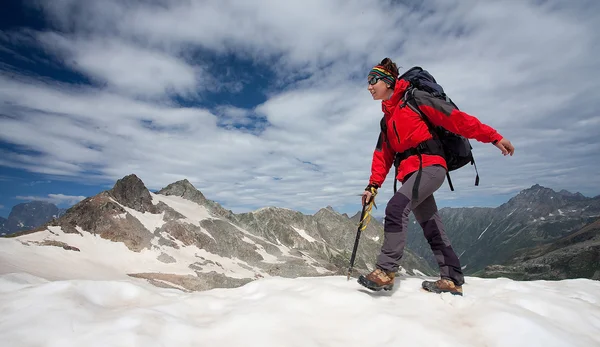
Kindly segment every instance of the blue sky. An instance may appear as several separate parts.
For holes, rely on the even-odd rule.
[[[481,181],[479,188],[473,185],[475,174],[471,166],[452,174],[455,193],[445,183],[435,196],[439,206],[497,206],[534,183],[593,196],[600,194],[600,146],[597,137],[600,121],[598,114],[600,5],[593,1],[524,1],[520,2],[430,1],[415,7],[399,1],[252,1],[197,2],[174,0],[151,1],[8,1],[0,15],[0,216],[6,217],[14,204],[38,198],[66,206],[110,188],[117,179],[134,172],[153,191],[185,177],[209,198],[238,213],[266,206],[281,206],[311,214],[328,205],[352,215],[360,210],[359,195],[366,186],[381,113],[380,103],[372,100],[366,88],[366,73],[384,57],[390,57],[404,69],[417,64],[429,70],[461,108],[497,130],[516,145],[515,157],[503,157],[494,146],[472,141]],[[392,193],[391,173],[378,196],[379,217]]]

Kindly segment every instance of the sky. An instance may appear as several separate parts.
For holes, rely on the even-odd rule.
[[[471,140],[481,184],[474,187],[475,171],[471,165],[452,173],[454,193],[445,182],[435,196],[439,206],[497,206],[533,184],[595,196],[600,194],[599,100],[595,91],[600,87],[600,3],[593,1],[371,1],[228,1],[214,2],[174,0],[139,1],[9,0],[0,14],[0,216],[6,217],[14,204],[40,198],[63,207],[112,187],[117,179],[134,173],[154,192],[177,180],[187,179],[209,198],[238,214],[266,206],[286,207],[311,214],[326,206],[351,214],[360,212],[360,194],[368,183],[372,154],[378,137],[381,106],[367,91],[366,77],[370,68],[388,56],[404,70],[419,64],[433,74],[459,108],[491,126],[513,143],[516,155],[505,158],[495,146]],[[379,193],[375,215],[382,215],[392,192],[393,168]]]

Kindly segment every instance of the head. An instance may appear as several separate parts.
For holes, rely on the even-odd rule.
[[[398,69],[395,63],[388,58],[385,58],[369,72],[368,79],[368,89],[374,100],[387,100],[392,96],[396,80],[398,76]]]

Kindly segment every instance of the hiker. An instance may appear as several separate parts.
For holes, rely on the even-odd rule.
[[[423,281],[422,288],[435,293],[448,292],[461,296],[464,278],[459,260],[444,229],[433,194],[444,182],[448,166],[442,154],[435,151],[436,141],[423,118],[416,112],[415,105],[436,126],[441,126],[454,133],[484,143],[491,143],[498,147],[505,156],[514,154],[514,148],[510,141],[504,138],[493,128],[482,123],[476,118],[460,110],[452,103],[436,97],[422,90],[414,90],[412,104],[407,104],[406,100],[411,84],[404,75],[399,77],[398,67],[389,58],[385,58],[368,73],[368,89],[374,100],[381,100],[384,116],[381,122],[382,129],[373,154],[369,183],[362,195],[363,205],[371,201],[383,183],[393,163],[396,154],[409,151],[398,165],[396,179],[403,184],[389,201],[385,210],[384,238],[380,253],[377,258],[375,270],[365,276],[360,276],[359,283],[372,290],[391,290],[393,285],[406,242],[409,216],[411,210],[422,228],[425,236],[434,254],[440,269],[440,279],[436,281]],[[415,148],[421,149],[415,154]]]

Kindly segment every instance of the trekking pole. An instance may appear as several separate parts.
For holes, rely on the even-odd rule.
[[[361,217],[358,228],[350,261],[350,264],[347,275],[347,280],[349,280],[353,268],[358,246],[361,233],[367,226],[370,219],[369,213],[370,213],[374,199],[374,195],[368,204],[364,204],[362,208]],[[369,216],[369,218],[366,217]]]

